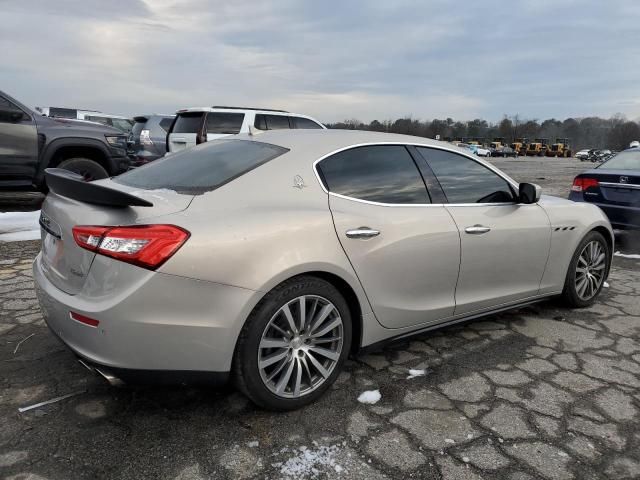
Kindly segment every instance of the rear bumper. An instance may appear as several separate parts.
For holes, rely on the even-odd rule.
[[[47,279],[42,270],[40,254],[33,264],[35,286],[44,319],[53,333],[77,355],[89,363],[122,379],[146,379],[156,383],[180,383],[198,378],[217,381],[226,377],[229,372],[237,338],[248,313],[257,299],[257,292],[250,290],[145,270],[127,265],[129,272],[120,270],[118,281],[104,277],[96,280],[105,284],[127,284],[126,291],[116,287],[97,296],[94,290],[96,279],[88,278],[84,288],[76,295],[70,295],[60,290]],[[100,322],[96,328],[72,319],[69,315],[72,311]],[[134,282],[128,275],[135,276]]]
[[[613,228],[618,229],[640,229],[640,208],[590,202],[585,202],[599,207],[607,216]],[[568,199],[579,202],[584,202],[581,192],[571,192]]]

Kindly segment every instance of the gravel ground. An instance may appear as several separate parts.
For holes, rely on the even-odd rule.
[[[336,385],[318,403],[296,412],[278,414],[260,411],[231,389],[111,387],[79,365],[43,324],[33,292],[30,265],[39,248],[38,242],[0,243],[0,477],[11,479],[205,479],[288,478],[395,479],[418,478],[468,479],[489,478],[519,480],[538,478],[557,479],[640,478],[640,261],[615,257],[609,284],[593,308],[569,311],[549,301],[422,336],[376,353],[351,359]],[[571,159],[500,159],[493,162],[517,179],[538,182],[546,193],[566,196],[574,174],[589,166]],[[617,241],[622,251],[640,253],[638,236],[620,234]],[[18,408],[74,392],[81,393],[53,404],[19,414]],[[378,403],[366,404],[356,400],[363,392],[376,390],[382,395]]]

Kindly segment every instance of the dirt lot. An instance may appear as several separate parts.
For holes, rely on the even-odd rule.
[[[416,338],[409,343],[351,360],[336,384],[322,400],[303,410],[279,415],[258,410],[232,389],[212,390],[189,388],[113,388],[78,364],[42,323],[32,286],[30,264],[39,249],[38,242],[0,243],[0,477],[15,479],[107,479],[340,478],[346,479],[419,478],[472,479],[489,478],[520,480],[535,478],[562,479],[639,478],[640,470],[640,261],[616,256],[609,283],[597,304],[589,309],[569,311],[550,301]],[[574,174],[588,166],[573,159],[501,159],[494,162],[518,180],[539,182],[547,193],[566,196]],[[619,250],[640,254],[639,237],[618,235]],[[81,393],[53,404],[19,414],[18,408],[74,392]],[[379,389],[383,398],[373,406],[356,401],[363,391]],[[408,369],[426,369],[426,375],[409,378]]]

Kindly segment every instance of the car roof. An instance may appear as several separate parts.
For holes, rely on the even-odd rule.
[[[436,147],[462,153],[468,155],[468,150],[451,144],[447,142],[435,140],[423,137],[381,132],[354,130],[328,129],[324,130],[318,129],[285,129],[264,131],[257,134],[239,134],[232,138],[275,144],[317,158],[339,150],[354,146],[385,143],[392,144],[412,144]]]
[[[176,111],[176,114],[195,112],[220,112],[243,113],[252,112],[258,114],[273,114],[287,116],[295,115],[307,118],[312,118],[307,115],[280,110],[272,109],[267,109],[248,107],[244,108],[240,107],[217,107],[192,107],[180,109]]]

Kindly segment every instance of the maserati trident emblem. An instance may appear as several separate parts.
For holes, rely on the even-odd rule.
[[[306,185],[303,179],[300,175],[295,175],[293,181],[293,187],[295,188],[302,189],[307,186]]]
[[[619,182],[624,184],[628,183],[629,180],[627,176],[621,176],[619,180]]]

